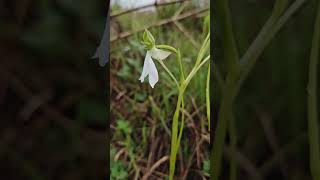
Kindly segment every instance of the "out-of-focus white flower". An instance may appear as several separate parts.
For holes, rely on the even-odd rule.
[[[99,59],[99,65],[103,67],[104,66],[106,65],[109,59],[109,32],[110,30],[109,25],[110,21],[109,20],[109,16],[107,16],[107,20],[106,22],[104,31],[100,44],[97,49],[94,55],[93,57],[92,55],[92,59]]]
[[[158,82],[159,78],[157,69],[155,64],[153,61],[153,59],[159,60],[163,60],[167,58],[171,53],[167,51],[162,50],[155,47],[153,47],[153,48],[147,51],[146,56],[144,61],[143,70],[141,75],[139,79],[142,82],[140,83],[144,82],[144,79],[148,76],[149,83],[152,88],[154,88],[155,84]]]

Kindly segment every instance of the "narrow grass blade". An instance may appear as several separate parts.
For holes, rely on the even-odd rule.
[[[308,129],[309,139],[310,163],[310,167],[311,173],[313,180],[320,180],[320,163],[319,130],[318,116],[317,105],[317,68],[319,59],[320,37],[320,1],[317,1],[318,5],[314,27],[314,31],[310,58],[309,71],[308,94]]]
[[[210,126],[211,128],[210,123],[210,63],[209,63],[207,75],[206,88],[206,104],[207,112],[208,126],[208,130],[210,133]]]

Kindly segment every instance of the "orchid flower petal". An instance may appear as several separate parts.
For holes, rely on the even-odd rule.
[[[149,74],[149,83],[152,88],[154,88],[155,85],[158,81],[159,80],[158,73],[157,69],[154,62],[151,60],[153,59],[150,59],[148,65],[149,63],[149,70],[148,68]]]
[[[158,70],[157,72],[156,66],[151,57],[151,52],[149,51],[148,50],[145,58],[144,63],[144,64],[143,68],[142,73],[139,79],[142,83],[147,76],[148,76],[150,86],[151,86],[153,89],[156,83],[157,83],[159,79],[158,74]]]
[[[141,82],[141,83],[145,81],[144,80],[148,74],[148,67],[150,66],[149,63],[150,65],[149,60],[151,60],[152,62],[151,56],[149,51],[148,50],[144,61],[144,63],[142,73],[139,79]]]
[[[165,51],[154,47],[154,48],[151,49],[150,52],[152,58],[159,60],[163,60],[167,58],[171,53],[172,52]]]

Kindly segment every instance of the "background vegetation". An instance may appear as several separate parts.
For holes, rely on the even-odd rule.
[[[317,8],[316,1],[308,1],[292,16],[263,52],[242,87],[233,105],[234,125],[236,134],[232,134],[229,125],[224,152],[223,163],[219,179],[286,179],[295,180],[310,179],[308,134],[307,97],[308,67],[312,42],[312,36],[314,31],[315,15]],[[275,1],[236,1],[230,0],[231,16],[236,43],[241,58],[270,15]],[[221,44],[222,33],[216,27],[214,48],[215,56],[215,61],[218,67],[220,75],[224,78],[227,73],[227,65],[225,61]],[[222,94],[217,78],[212,82],[218,86],[215,92],[215,112],[219,111]],[[230,148],[232,144],[236,138],[237,144],[234,153]],[[237,176],[231,176],[231,167],[236,167]],[[230,164],[236,162],[235,166]],[[292,4],[293,0],[287,3]]]
[[[124,179],[166,179],[169,171],[169,163],[168,158],[171,140],[170,135],[172,118],[176,104],[178,91],[174,83],[161,67],[157,63],[159,74],[159,81],[153,90],[147,82],[141,84],[139,80],[146,52],[141,43],[144,28],[148,28],[154,36],[157,44],[167,44],[180,49],[186,69],[189,71],[193,65],[202,41],[205,37],[203,30],[204,17],[208,14],[209,1],[203,6],[198,6],[195,2],[187,1],[183,3],[175,3],[168,5],[159,5],[151,6],[151,11],[136,11],[117,16],[118,12],[124,12],[116,5],[112,7],[111,16],[111,75],[110,79],[111,115],[110,125],[112,130],[111,147],[111,177],[115,178],[120,176]],[[205,102],[205,91],[207,68],[203,68],[194,79],[188,89],[185,101],[186,107],[186,122],[180,150],[177,161],[176,178],[181,179],[209,179],[209,152],[208,146],[210,141],[207,123]],[[171,71],[177,76],[179,70],[175,58],[170,57],[164,61]],[[174,21],[172,17],[181,18],[187,16],[179,21]]]

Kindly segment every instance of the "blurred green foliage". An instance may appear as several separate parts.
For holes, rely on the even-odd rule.
[[[307,81],[309,57],[314,24],[315,6],[315,1],[308,1],[288,22],[276,36],[265,50],[250,74],[236,99],[234,107],[234,112],[238,141],[238,150],[256,169],[255,173],[259,174],[266,179],[310,179],[310,173],[307,165],[309,161],[308,148],[306,135],[307,129],[307,108],[306,104],[307,96]],[[274,1],[237,1],[231,0],[230,5],[236,42],[237,43],[240,56],[242,56],[256,36],[263,25],[269,16],[271,12]],[[215,60],[223,77],[227,72],[221,48],[221,32],[216,27],[214,44]],[[249,178],[245,164],[238,164],[239,168],[239,179]],[[218,112],[219,102],[221,102],[221,92],[218,86],[215,92],[215,112]],[[228,179],[229,163],[225,158],[223,169],[223,175],[219,178]],[[282,151],[281,158],[275,160],[274,158],[278,156]],[[230,144],[230,139],[227,137],[226,143]],[[214,16],[213,26],[214,28],[216,19]],[[213,83],[218,85],[217,80]]]

